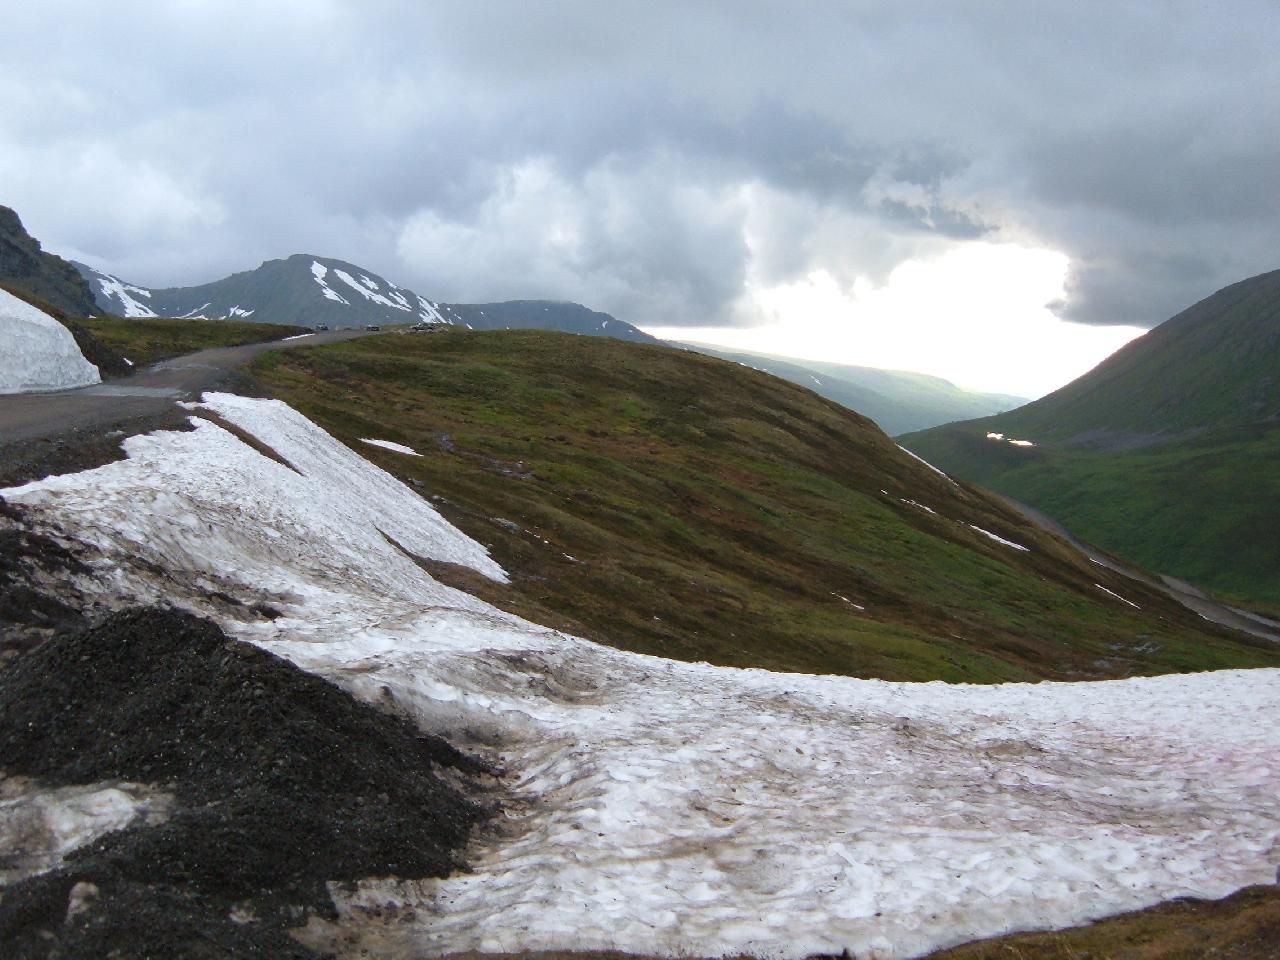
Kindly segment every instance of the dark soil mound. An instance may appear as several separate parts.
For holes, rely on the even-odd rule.
[[[151,608],[122,612],[95,629],[57,636],[16,660],[0,676],[0,768],[62,785],[118,779],[166,785],[175,792],[179,807],[165,824],[121,830],[75,853],[63,869],[12,887],[0,902],[0,941],[23,944],[24,956],[96,956],[120,946],[124,956],[283,956],[279,937],[307,911],[330,909],[324,882],[377,875],[442,876],[459,867],[457,852],[485,811],[439,775],[445,767],[465,776],[485,769],[437,737],[424,736],[405,720],[389,716],[263,650],[228,638],[215,624],[188,614]],[[93,883],[100,893],[91,909],[64,924],[70,888],[77,882]],[[232,905],[249,901],[261,921],[244,926],[227,920]],[[181,944],[223,940],[226,948],[209,954]]]

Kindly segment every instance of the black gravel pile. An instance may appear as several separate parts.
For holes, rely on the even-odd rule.
[[[482,764],[397,717],[389,716],[256,647],[229,639],[214,623],[178,611],[147,608],[118,613],[96,628],[56,636],[13,662],[0,675],[0,769],[61,785],[119,779],[167,786],[177,797],[177,809],[165,824],[120,830],[73,854],[62,869],[10,887],[0,900],[0,941],[22,957],[162,957],[309,956],[283,933],[312,911],[327,916],[332,908],[323,883],[383,875],[406,877],[442,876],[460,867],[458,852],[486,810],[450,783],[488,772]],[[97,893],[89,908],[67,921],[68,899],[74,886]],[[249,924],[229,919],[237,903],[258,918]]]

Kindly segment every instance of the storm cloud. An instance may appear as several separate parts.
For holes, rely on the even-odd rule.
[[[820,269],[845,285],[881,283],[896,266],[978,237],[1063,252],[1072,263],[1059,315],[1082,323],[1150,326],[1225,284],[1277,266],[1280,232],[1280,17],[1273,2],[1119,4],[871,2],[750,3],[288,2],[248,5],[194,0],[184,3],[27,3],[7,12],[7,51],[0,68],[0,202],[15,207],[48,248],[153,287],[202,282],[300,251],[349,259],[433,297],[461,302],[535,296],[578,300],[640,325],[752,324],[747,285],[787,284]]]

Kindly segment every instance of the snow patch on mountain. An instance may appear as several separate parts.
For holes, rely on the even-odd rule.
[[[94,270],[95,279],[104,296],[117,305],[119,314],[129,318],[152,317],[158,316],[151,307],[135,297],[151,298],[152,294],[150,290],[126,283],[116,277]]]
[[[432,302],[419,295],[417,299],[421,309],[420,316],[424,322],[436,321],[435,322],[452,324],[454,320],[445,318],[438,309],[438,304]]]
[[[178,316],[177,319],[208,319],[202,312],[211,306],[211,302],[206,302],[200,306]]]
[[[367,277],[362,276],[359,282],[344,270],[334,268],[334,272],[343,282],[370,301],[394,309],[407,311],[411,309],[406,304],[398,303],[379,293],[377,285]]]
[[[214,394],[191,409],[214,412],[276,454],[274,460],[207,420],[189,432],[159,432],[125,441],[129,460],[0,492],[58,531],[97,546],[105,560],[84,588],[175,602],[214,616],[228,629],[491,757],[511,775],[501,831],[477,840],[470,872],[439,880],[369,879],[354,890],[334,888],[349,952],[411,957],[468,951],[615,950],[663,955],[800,957],[817,952],[892,958],[1012,929],[1061,926],[1183,895],[1220,896],[1246,884],[1270,882],[1280,853],[1280,728],[1280,670],[1254,670],[1093,683],[980,686],[892,683],[685,664],[613,650],[530,623],[432,579],[414,558],[464,564],[500,581],[506,577],[482,546],[447,524],[423,499],[281,403]],[[274,620],[234,616],[209,598],[214,592],[275,606]],[[321,944],[333,929],[314,919],[308,937]]]
[[[326,298],[345,305],[350,305],[349,302],[329,286],[326,280],[328,268],[317,261],[313,261],[311,268],[312,275],[316,283],[321,287],[322,295]]]
[[[97,367],[86,360],[69,330],[53,317],[7,292],[0,289],[0,342],[4,345],[0,353],[0,394],[54,390],[97,383],[101,380]]]

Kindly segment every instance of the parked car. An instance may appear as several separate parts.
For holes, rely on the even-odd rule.
[[[312,328],[318,332],[328,331],[331,328],[326,324],[317,324]]]
[[[365,331],[380,331],[381,328],[380,325],[374,324],[369,324],[365,326]]]

